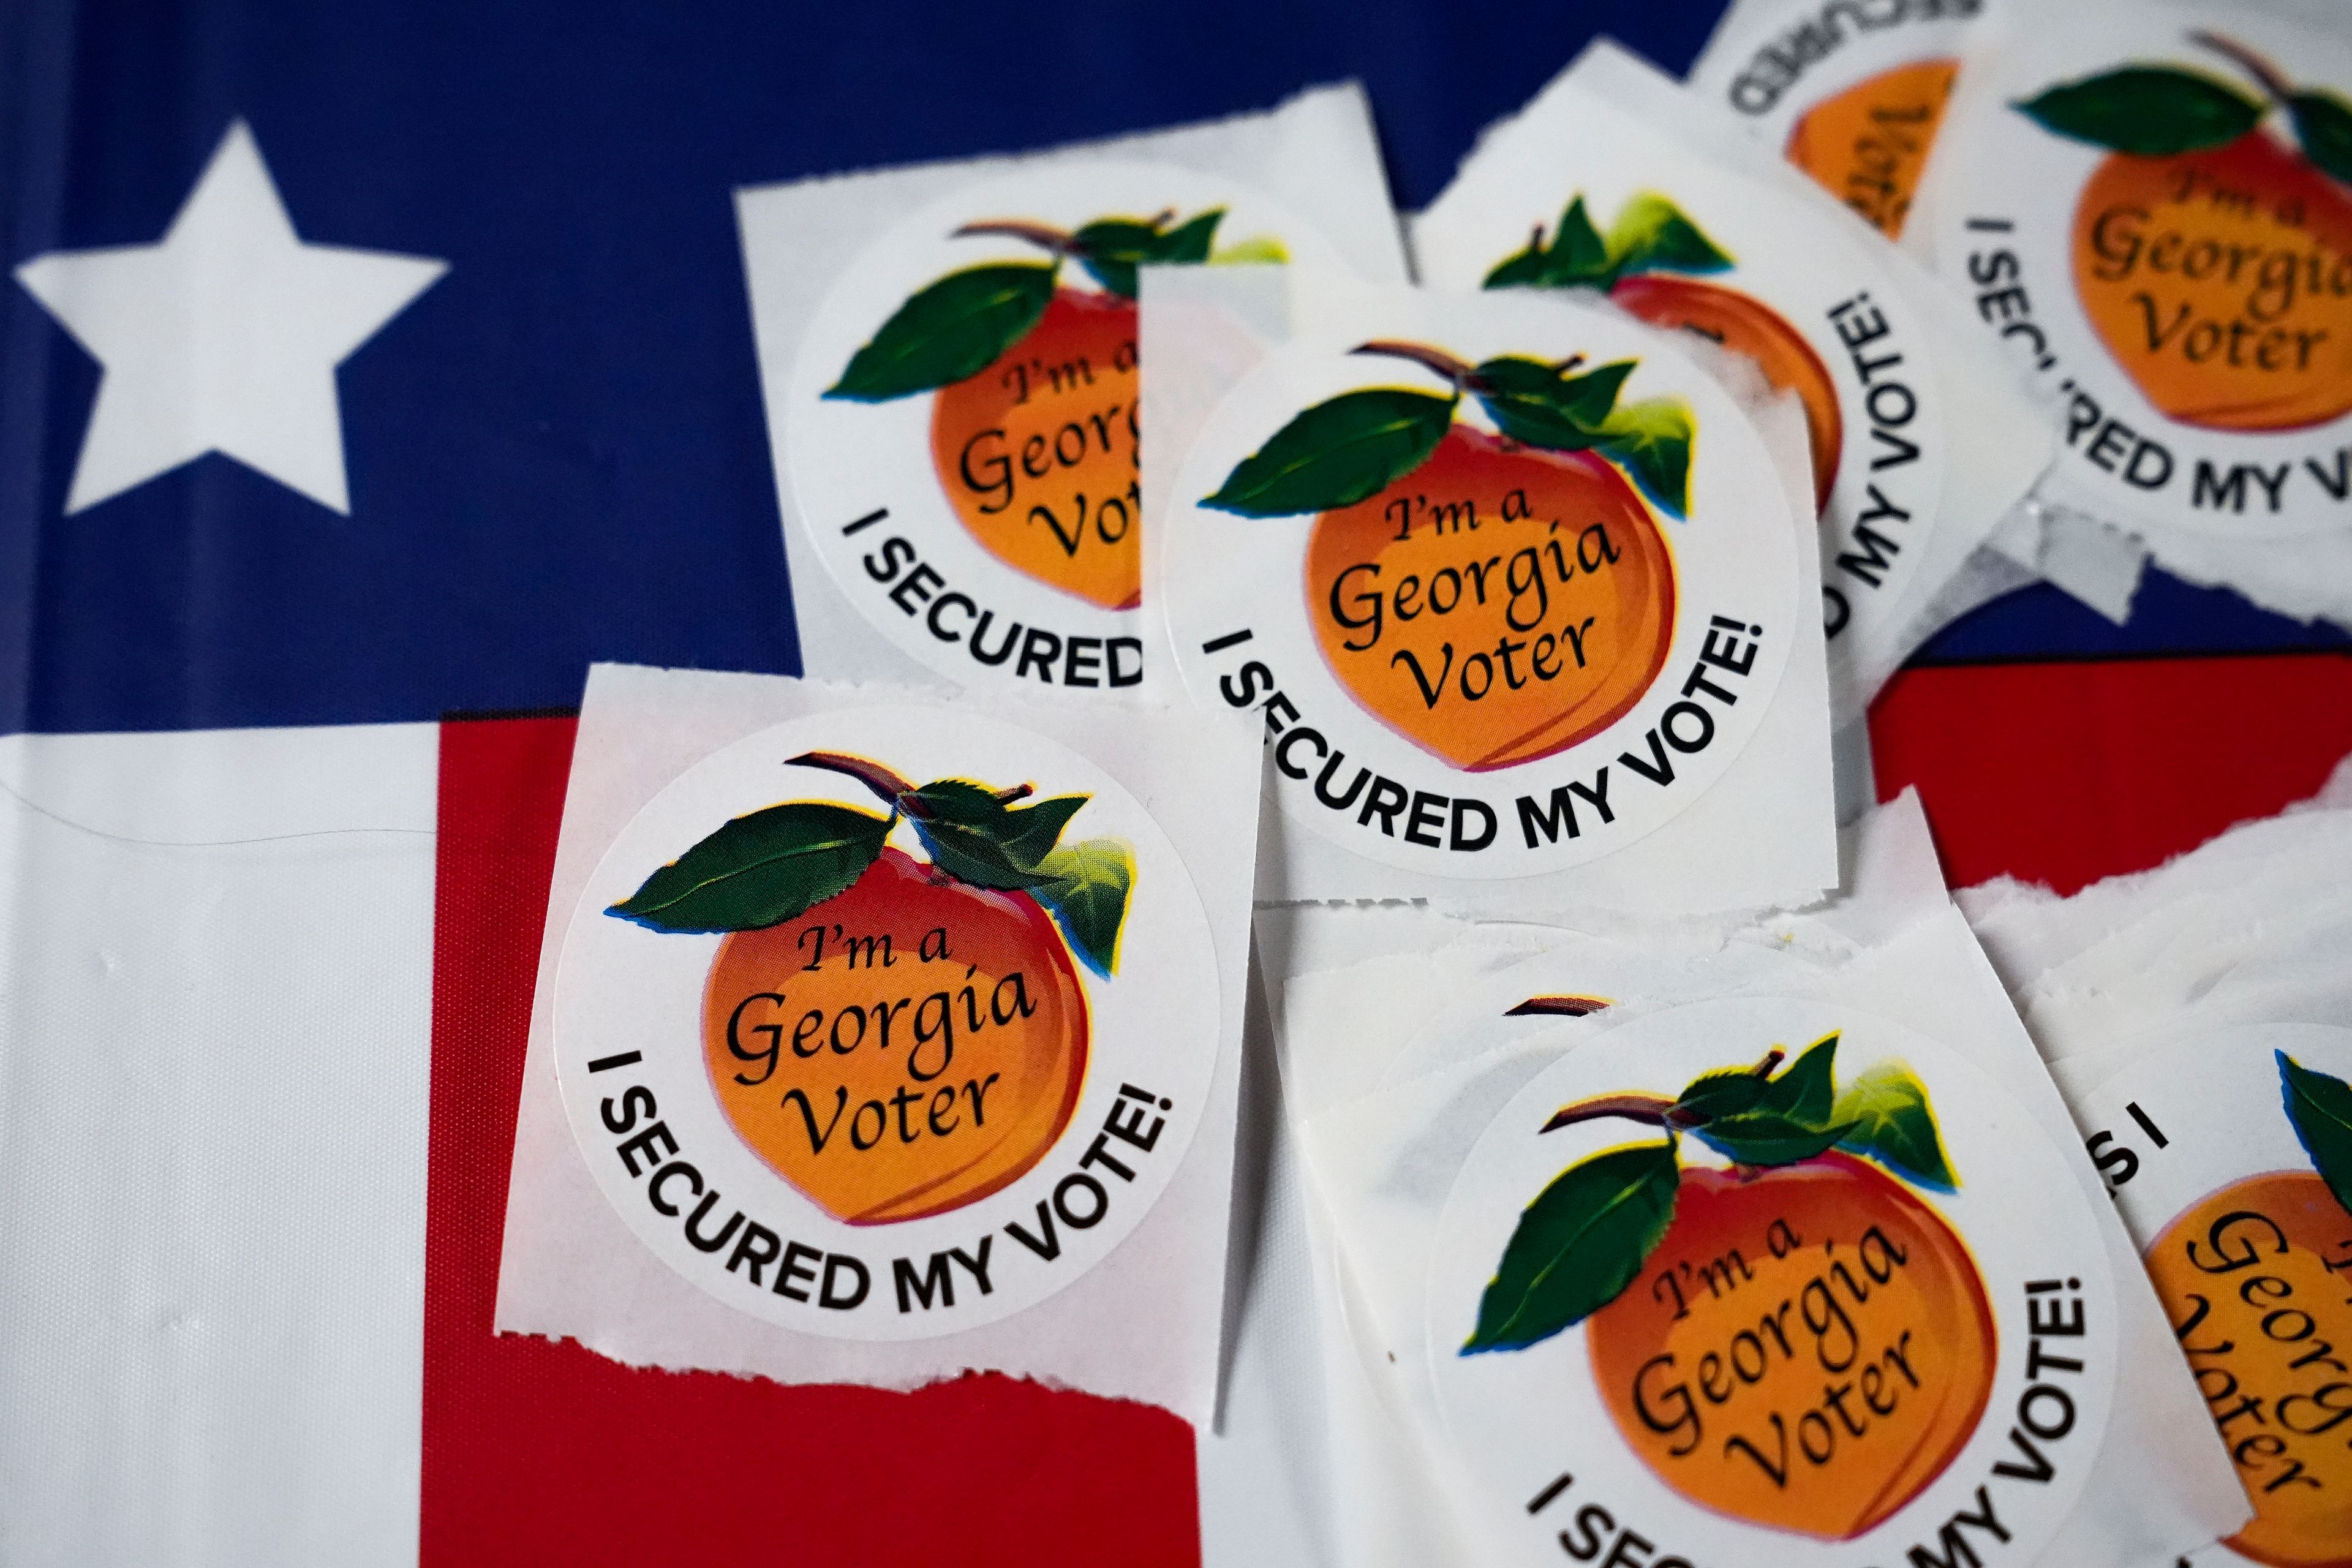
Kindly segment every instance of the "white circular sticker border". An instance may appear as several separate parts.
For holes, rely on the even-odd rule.
[[[1770,708],[1795,638],[1798,532],[1778,470],[1753,426],[1720,385],[1656,332],[1612,313],[1521,290],[1429,298],[1446,353],[1470,363],[1503,355],[1636,363],[1620,395],[1623,404],[1673,397],[1688,406],[1694,427],[1686,519],[1650,514],[1673,565],[1675,620],[1661,668],[1635,702],[1596,734],[1535,760],[1482,772],[1458,768],[1376,717],[1334,675],[1311,626],[1305,585],[1313,515],[1244,518],[1202,505],[1241,462],[1306,410],[1361,389],[1409,385],[1442,393],[1443,382],[1350,353],[1353,342],[1299,340],[1269,356],[1222,402],[1181,465],[1169,513],[1166,615],[1179,669],[1193,701],[1207,709],[1264,708],[1274,737],[1275,795],[1286,816],[1332,844],[1390,867],[1451,878],[1500,880],[1550,873],[1606,857],[1665,825],[1706,791],[1743,752]],[[1529,538],[1495,553],[1530,556],[1544,541]],[[1468,680],[1474,649],[1455,666],[1455,679]]]
[[[602,1192],[642,1243],[694,1285],[732,1307],[797,1331],[849,1341],[929,1339],[1000,1321],[1047,1299],[1106,1258],[1156,1205],[1185,1155],[1203,1112],[1218,1054],[1220,987],[1205,911],[1174,846],[1135,798],[1100,767],[1064,745],[989,716],[936,709],[884,706],[797,719],[728,745],[680,773],[636,815],[605,852],[570,921],[552,1004],[554,1055],[568,1121]],[[874,796],[839,773],[787,763],[814,751],[881,760],[908,779],[1034,783],[1037,796],[1086,795],[1070,832],[1124,842],[1133,872],[1112,975],[1073,963],[1085,999],[1084,1078],[1051,1145],[1012,1182],[957,1207],[891,1223],[847,1224],[796,1188],[735,1129],[706,1065],[703,1005],[722,937],[660,931],[606,912],[720,825],[782,802],[816,801],[879,816]],[[949,953],[943,1010],[952,1013],[965,966]],[[918,956],[907,990],[925,988],[931,962]],[[835,952],[854,963],[857,945],[835,940]],[[886,1101],[877,1143],[890,1139]]]
[[[1428,1355],[1445,1429],[1486,1485],[1492,1534],[1522,1546],[1528,1560],[1556,1561],[1561,1547],[1591,1560],[1629,1531],[1654,1543],[1654,1563],[1761,1561],[1797,1548],[1809,1562],[1861,1568],[1959,1537],[2031,1559],[2070,1512],[2104,1440],[2116,1377],[2115,1281],[2088,1195],[2040,1125],[1987,1075],[1952,1049],[1906,1026],[1821,1000],[1763,996],[1687,1004],[1633,1019],[1560,1058],[1516,1095],[1480,1136],[1445,1202],[1426,1285]],[[1840,1178],[1892,1188],[1940,1219],[1973,1267],[1991,1318],[1994,1373],[1964,1439],[1944,1433],[1941,1462],[1927,1469],[1911,1452],[1895,1476],[1913,1489],[1897,1501],[1872,1494],[1876,1519],[1844,1539],[1752,1521],[1676,1490],[1630,1445],[1600,1387],[1588,1337],[1599,1314],[1523,1348],[1465,1352],[1507,1244],[1534,1197],[1585,1156],[1660,1138],[1656,1129],[1597,1119],[1538,1134],[1562,1107],[1644,1096],[1663,1106],[1769,1043],[1798,1059],[1778,1068],[1784,1078],[1827,1038],[1840,1115],[1850,1093],[1898,1073],[1922,1088],[1957,1185],[1948,1193],[1906,1178],[1881,1159],[1832,1150]],[[1867,1441],[1873,1419],[1900,1411],[1900,1357],[1874,1356],[1881,1374],[1858,1394],[1859,1367],[1842,1387],[1826,1352],[1837,1323],[1862,1340],[1869,1293],[1895,1270],[1865,1234],[1851,1254],[1831,1246],[1804,1286],[1779,1302],[1765,1299],[1722,1353],[1664,1368],[1680,1383],[1641,1377],[1633,1396],[1662,1443],[1687,1420],[1691,1452],[1751,1458],[1759,1478],[1780,1470],[1780,1489]],[[1766,1272],[1813,1241],[1792,1226],[1775,1242],[1767,1226],[1743,1248],[1718,1248],[1686,1272],[1665,1252],[1678,1244],[1670,1229],[1625,1284],[1696,1309],[1789,1273]],[[1786,1314],[1794,1306],[1827,1369],[1819,1406],[1762,1417],[1731,1405],[1781,1352],[1777,1321],[1799,1360],[1808,1347]],[[1686,1131],[1678,1138],[1678,1194],[1696,1173],[1727,1190],[1754,1192],[1775,1178],[1770,1168],[1741,1186]],[[1907,1332],[1880,1348],[1903,1352]]]
[[[964,522],[933,454],[933,407],[947,387],[868,400],[828,395],[860,353],[910,300],[953,275],[982,267],[1055,262],[1053,239],[1108,217],[1159,224],[1169,234],[1216,213],[1211,250],[1346,270],[1338,249],[1306,221],[1242,181],[1170,163],[1106,159],[1045,163],[977,181],[910,214],[861,250],[827,289],[803,335],[791,370],[783,428],[790,482],[808,542],[844,595],[898,648],[956,685],[1129,692],[1144,684],[1146,661],[1159,657],[1132,606],[1112,607],[1023,570],[986,547]],[[1126,348],[1103,364],[1084,350],[1012,362],[1013,349],[972,375],[1002,366],[1042,398],[1084,390],[1083,405],[1047,437],[977,447],[982,430],[958,453],[958,477],[984,515],[1006,518],[1034,542],[1051,532],[1074,563],[1085,552],[1124,549],[1139,576],[1139,435],[1132,300]],[[1055,297],[1115,306],[1118,299],[1074,258],[1060,258]],[[1087,478],[1108,468],[1125,478],[1064,505],[1056,487],[1074,471]]]
[[[2288,72],[2352,110],[2352,51],[2252,6],[2234,9],[2216,29],[2214,16],[2143,5],[2047,18],[1963,86],[1938,140],[1934,220],[1938,263],[2059,408],[2058,498],[2116,519],[2246,540],[2286,537],[2352,524],[2352,394],[2272,415],[2218,376],[2231,371],[2352,377],[2352,190],[2320,172],[2291,143],[2292,115],[2270,100]],[[2199,117],[2159,110],[2172,123],[2245,122],[2235,142],[2158,156],[2110,150],[2130,101],[2103,83],[2146,83],[2158,75],[2205,107]],[[2127,365],[2093,319],[2081,293],[2081,268],[2116,296],[2115,323],[2140,366]],[[2242,188],[2230,170],[2238,163],[2304,170],[2282,191]],[[2107,190],[2095,215],[2083,205],[2136,163],[2153,177],[2144,191]],[[2188,287],[2213,280],[2234,313],[2208,315],[2209,297]],[[2160,395],[2184,413],[2167,413],[2143,376],[2168,376]],[[2314,328],[2305,307],[2315,296],[2335,324]],[[2332,233],[2315,240],[2305,225],[2327,216]],[[2260,229],[2288,249],[2246,243]]]

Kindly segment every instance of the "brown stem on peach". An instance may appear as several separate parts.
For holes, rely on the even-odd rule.
[[[1376,340],[1359,345],[1350,352],[1356,354],[1398,358],[1420,364],[1453,383],[1457,394],[1475,380],[1474,367],[1444,351],[1423,345],[1396,341]]]
[[[2192,41],[2231,60],[2253,78],[2273,102],[2284,104],[2294,92],[2293,86],[2277,68],[2262,56],[2232,40],[2207,30],[2196,30],[2189,35]]]
[[[1507,1010],[1505,1016],[1559,1016],[1580,1017],[1606,1008],[1611,1004],[1604,998],[1570,994],[1531,996]]]
[[[928,816],[910,800],[916,785],[883,764],[844,753],[813,751],[788,760],[787,765],[811,766],[838,773],[858,780],[887,805],[907,810],[909,816]]]
[[[1560,1108],[1539,1131],[1545,1132],[1588,1121],[1614,1117],[1643,1122],[1675,1131],[1685,1130],[1703,1119],[1676,1114],[1677,1101],[1641,1091],[1598,1097]],[[1784,1052],[1776,1046],[1747,1072],[1757,1079],[1769,1078],[1784,1058]]]
[[[1563,375],[1585,362],[1585,356],[1580,353],[1576,353],[1554,363],[1549,367],[1555,375]]]
[[[1635,1121],[1664,1128],[1669,1126],[1668,1117],[1675,1101],[1658,1096],[1636,1092],[1600,1097],[1567,1106],[1555,1112],[1539,1131],[1546,1132],[1587,1121],[1615,1117]]]
[[[1059,257],[1073,253],[1076,237],[1061,229],[1024,220],[984,220],[966,224],[952,231],[950,237],[1000,237],[1018,238],[1038,246]]]
[[[834,771],[858,780],[882,801],[915,818],[929,818],[932,814],[917,795],[917,785],[883,764],[845,753],[812,751],[788,760],[787,765],[802,765]],[[1033,795],[1034,785],[1026,783],[992,792],[994,800],[1006,805]]]

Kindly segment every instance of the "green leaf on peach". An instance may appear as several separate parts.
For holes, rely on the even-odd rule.
[[[1198,263],[1207,260],[1216,229],[1225,212],[1219,207],[1202,214],[1171,229],[1161,226],[1165,220],[1148,221],[1122,218],[1099,219],[1080,226],[1072,237],[1074,255],[1105,289],[1124,298],[1134,299],[1138,290],[1137,268],[1141,265]]]
[[[1626,472],[1650,502],[1677,520],[1687,516],[1694,426],[1687,407],[1678,399],[1666,397],[1620,405],[1603,424],[1595,446]]]
[[[1840,1037],[1833,1032],[1807,1049],[1769,1083],[1757,1103],[1758,1110],[1777,1113],[1808,1128],[1821,1128],[1830,1122],[1834,1097],[1834,1057]]]
[[[1479,1305],[1476,1325],[1460,1353],[1524,1349],[1573,1326],[1611,1303],[1635,1279],[1671,1224],[1680,1176],[1675,1142],[1616,1148],[1573,1165],[1550,1183],[1523,1211]]]
[[[1784,1165],[1812,1158],[1836,1146],[1853,1130],[1849,1124],[1818,1125],[1781,1112],[1760,1109],[1713,1120],[1691,1129],[1690,1134],[1734,1163],[1757,1168]]]
[[[1635,361],[1616,362],[1580,375],[1568,375],[1556,366],[1519,355],[1487,360],[1476,367],[1470,383],[1480,403],[1504,435],[1527,446],[1557,450],[1580,450],[1593,446]]]
[[[2304,90],[2294,94],[2286,100],[2297,140],[2312,163],[2337,181],[2352,184],[2352,104],[2336,94],[2319,90]]]
[[[1769,1079],[1749,1068],[1733,1068],[1706,1074],[1692,1081],[1676,1099],[1671,1114],[1675,1125],[1688,1127],[1720,1117],[1734,1115],[1754,1109],[1767,1089]]]
[[[1013,862],[1034,868],[1054,850],[1068,820],[1091,798],[1083,795],[1049,798],[1007,810],[1003,833],[1000,841]]]
[[[1838,1146],[1875,1162],[1916,1184],[1948,1193],[1956,1190],[1958,1180],[1947,1157],[1924,1087],[1903,1063],[1880,1062],[1861,1074],[1837,1097],[1831,1119],[1852,1126]]]
[[[2053,87],[2013,107],[2058,135],[2136,156],[2164,156],[2222,146],[2251,132],[2263,112],[2263,104],[2213,76],[2178,68],[2135,65]]]
[[[1245,517],[1273,517],[1329,510],[1370,498],[1425,461],[1451,426],[1455,399],[1397,388],[1377,388],[1345,394],[1303,411],[1234,468],[1219,489],[1200,504]]]
[[[933,781],[900,797],[902,804],[911,816],[964,823],[992,823],[1002,818],[1009,807],[997,792],[973,781],[950,778]]]
[[[1630,199],[1621,209],[1607,239],[1611,278],[1646,272],[1710,273],[1727,270],[1734,260],[1666,197],[1654,193],[1643,193]]]
[[[1055,797],[1024,805],[1011,804],[1003,794],[969,780],[942,778],[907,793],[899,801],[940,868],[949,875],[981,887],[1012,889],[1038,887],[1048,878],[1038,870],[1038,862],[1052,851],[1069,819],[1090,798],[1082,795]]]
[[[1024,864],[1007,849],[1001,823],[960,821],[945,817],[908,818],[937,868],[955,879],[980,888],[1008,891],[1034,889],[1051,879],[1030,863]]]
[[[711,933],[761,929],[780,923],[848,889],[879,858],[892,819],[830,803],[792,801],[734,818],[646,879],[635,894],[606,910],[607,913],[666,933]]]
[[[1526,247],[1496,265],[1484,279],[1484,287],[1605,288],[1612,278],[1611,258],[1602,238],[1591,222],[1580,194],[1570,202],[1549,246],[1538,227]]]
[[[2299,1065],[2283,1051],[2276,1052],[2287,1115],[2314,1166],[2341,1205],[2352,1213],[2352,1088],[2342,1079]]]
[[[1057,267],[1053,264],[1006,263],[979,266],[947,275],[912,295],[856,353],[825,397],[866,402],[887,401],[963,381],[985,369],[1035,326],[1054,294]]]
[[[1031,890],[1031,894],[1056,922],[1076,953],[1097,974],[1107,977],[1116,972],[1124,919],[1131,893],[1135,869],[1131,847],[1121,841],[1105,838],[1089,840],[1052,851],[1039,862],[1036,869],[1049,879]]]

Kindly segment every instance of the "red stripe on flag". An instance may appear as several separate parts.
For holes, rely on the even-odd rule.
[[[2006,874],[2070,893],[2103,877],[2148,868],[2245,819],[2264,816],[2315,793],[2352,747],[2352,656],[2322,654],[1927,668],[1905,671],[1882,693],[1870,716],[1876,781],[1882,799],[1916,784],[1934,828],[1948,880],[1957,888]]]
[[[425,1567],[532,1563],[592,1565],[983,1563],[1184,1565],[1200,1558],[1192,1435],[1184,1422],[1155,1408],[1055,1391],[1003,1377],[973,1375],[909,1394],[627,1368],[567,1342],[493,1334],[492,1322],[510,1154],[540,939],[575,724],[567,719],[453,722],[442,728],[425,1276],[420,1557]]]

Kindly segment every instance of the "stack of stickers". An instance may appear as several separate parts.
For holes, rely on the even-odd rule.
[[[2162,873],[2063,902],[1998,889],[1969,898],[2022,1001],[2083,997],[2069,1041],[2039,1024],[2032,1038],[1937,878],[1923,821],[1906,800],[1864,819],[1846,837],[1852,892],[1817,910],[1740,925],[1654,924],[1609,935],[1313,909],[1260,914],[1289,1119],[1301,1150],[1331,1403],[1355,1418],[1333,1436],[1346,1562],[1583,1560],[1853,1562],[1989,1559],[2122,1564],[2207,1551],[2272,1563],[2336,1562],[2344,1538],[2335,1353],[2352,1255],[2352,1090],[2343,1086],[2347,992],[2341,954],[2346,813],[2313,810],[2247,830]],[[2179,977],[2197,1005],[2149,1004],[2159,1037],[2117,1041],[2121,1014],[2085,1023],[2087,1000],[2131,989],[2158,942],[2193,942],[2199,892],[2257,871],[2273,898],[2292,863],[2308,879],[2297,921]],[[2195,1337],[2181,1327],[2226,1297],[2247,1331]]]
[[[2084,0],[2056,9],[1991,0],[1847,7],[1780,0],[1738,0],[1693,73],[1693,85],[1866,218],[1931,261],[2025,376],[2059,432],[2059,459],[1955,592],[1955,605],[2038,573],[2120,621],[2148,559],[2189,581],[2227,586],[2282,615],[2347,622],[2352,615],[2352,57],[2340,8],[2318,0],[2252,0],[2207,6]]]
[[[2204,1562],[2305,1564],[2340,1562],[2352,1540],[2352,1380],[2336,1348],[2352,1335],[2352,766],[2316,800],[2273,819],[2243,826],[2157,870],[2095,885],[2065,900],[2001,883],[1973,891],[1963,900],[2071,1106],[2130,1229],[2256,1512]]]
[[[1997,970],[1948,899],[1916,800],[1871,810],[1863,713],[1900,662],[1958,612],[2031,570],[2109,604],[2144,552],[2266,592],[2334,594],[2351,382],[2351,116],[2336,58],[2267,13],[2220,29],[2140,5],[2028,34],[1979,5],[1740,5],[1687,87],[1601,43],[1488,134],[1434,205],[1400,223],[1360,94],[1310,91],[1267,113],[1087,146],[745,190],[739,208],[806,679],[600,667],[589,678],[548,910],[512,1167],[497,1322],[641,1364],[905,1389],[979,1369],[1168,1407],[1200,1430],[1205,1539],[1288,1510],[1313,1552],[1364,1562],[2134,1563],[2210,1549],[2315,1565],[2350,1533],[2352,1392],[2333,1345],[2352,1264],[2352,999],[2334,964],[2335,910],[2352,851],[2340,808],[2273,823],[2151,883],[2060,902],[2012,889],[1971,900]]]

